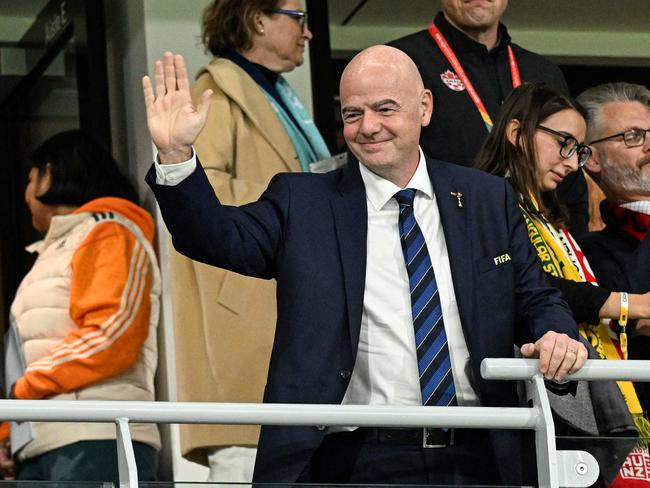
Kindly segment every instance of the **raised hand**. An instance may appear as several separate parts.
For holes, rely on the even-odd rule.
[[[151,79],[147,76],[143,76],[142,83],[147,115],[147,122],[151,138],[158,150],[160,163],[164,164],[176,163],[188,160],[192,154],[191,147],[205,124],[209,107],[209,99],[212,94],[212,90],[207,90],[202,94],[198,106],[194,106],[191,99],[189,82],[184,60],[181,55],[165,52],[163,61],[156,61],[154,70],[155,84],[155,95]]]

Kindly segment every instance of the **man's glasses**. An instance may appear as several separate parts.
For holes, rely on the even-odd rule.
[[[647,132],[650,132],[650,129],[632,128],[620,133],[609,136],[595,140],[590,142],[590,144],[598,143],[620,137],[622,137],[624,142],[627,147],[637,147],[643,145],[645,141]]]
[[[592,152],[589,146],[579,143],[573,136],[562,133],[549,128],[542,125],[538,125],[537,128],[560,138],[561,138],[560,145],[560,156],[565,159],[570,159],[576,152],[578,156],[578,166],[583,167],[587,162],[591,156]]]
[[[307,14],[305,11],[299,10],[275,9],[271,9],[270,12],[273,13],[285,15],[289,16],[297,22],[303,32],[304,32],[307,22]]]

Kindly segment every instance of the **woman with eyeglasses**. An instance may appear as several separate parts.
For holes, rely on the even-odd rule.
[[[217,196],[224,204],[240,205],[257,200],[273,176],[280,172],[305,172],[310,170],[310,164],[331,157],[328,148],[308,113],[283,75],[302,65],[305,48],[312,35],[307,25],[307,15],[299,0],[213,0],[207,5],[202,17],[202,40],[206,50],[214,56],[212,62],[200,70],[192,90],[195,104],[206,89],[212,90],[208,120],[195,145],[196,153],[208,176]],[[179,401],[262,402],[276,319],[275,282],[245,277],[192,261],[171,250],[172,296]],[[250,482],[259,432],[258,426],[183,425],[181,429],[182,452],[187,459],[210,466],[210,482]]]
[[[650,315],[650,292],[642,295],[608,291],[599,287],[587,260],[565,225],[566,216],[555,195],[555,189],[566,176],[584,166],[591,155],[591,149],[583,143],[587,129],[581,106],[541,83],[527,83],[516,89],[503,105],[493,129],[478,154],[475,163],[477,168],[493,174],[507,177],[519,196],[521,209],[530,239],[553,285],[561,290],[578,323],[581,335],[590,343],[602,359],[627,359],[626,323],[628,319],[645,318]],[[643,416],[632,382],[618,382],[638,426],[648,433],[648,425]]]

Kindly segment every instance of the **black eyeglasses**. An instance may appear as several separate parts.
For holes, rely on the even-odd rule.
[[[307,14],[305,11],[299,10],[275,9],[271,9],[270,12],[273,13],[285,15],[289,16],[297,22],[303,32],[304,32],[306,26],[307,20]]]
[[[595,140],[589,143],[592,144],[601,142],[613,139],[618,137],[622,137],[624,142],[627,147],[636,147],[640,146],[644,144],[647,132],[650,132],[650,129],[632,128],[623,132]]]
[[[558,137],[562,139],[560,142],[560,156],[565,159],[570,159],[576,152],[578,156],[578,166],[583,167],[588,161],[592,154],[591,148],[587,145],[581,144],[573,136],[553,130],[542,125],[538,125],[537,128]]]

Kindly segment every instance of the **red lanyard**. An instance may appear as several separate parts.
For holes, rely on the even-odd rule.
[[[493,123],[478,93],[469,79],[453,50],[444,37],[436,25],[432,23],[429,27],[428,31],[455,72],[465,87],[468,93],[478,110],[489,132],[492,130]],[[513,50],[509,44],[507,48],[511,76],[513,89],[521,85],[521,78],[519,68]]]

